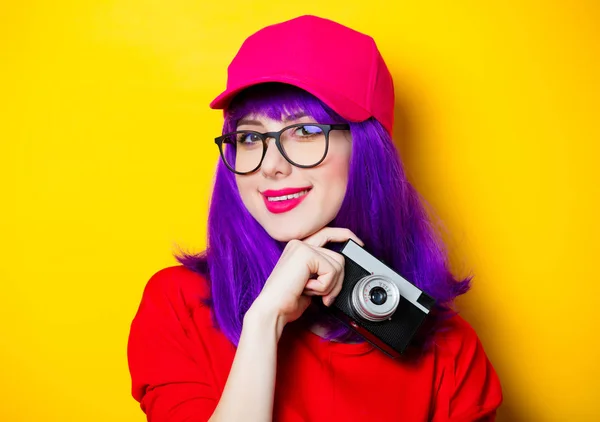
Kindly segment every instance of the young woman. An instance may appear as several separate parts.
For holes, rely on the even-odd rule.
[[[500,383],[473,329],[450,309],[454,298],[468,290],[469,280],[456,280],[449,271],[443,249],[432,228],[417,194],[406,178],[392,139],[394,96],[392,78],[372,38],[335,22],[312,16],[304,16],[262,29],[247,39],[228,68],[228,88],[210,104],[225,111],[223,134],[215,139],[221,152],[208,221],[208,248],[202,255],[179,255],[180,265],[158,271],[148,282],[130,332],[128,353],[133,395],[151,421],[492,421],[502,398]],[[413,345],[412,353],[394,360],[330,317],[316,299],[330,307],[344,284],[344,258],[326,246],[330,242],[343,242],[350,238],[437,300],[421,341]]]

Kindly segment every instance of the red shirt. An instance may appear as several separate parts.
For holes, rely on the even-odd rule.
[[[353,344],[325,341],[309,331],[286,327],[279,342],[273,421],[282,422],[323,421],[493,421],[502,396],[499,380],[474,331],[462,318],[455,316],[446,322],[446,329],[435,334],[435,345],[420,360],[411,362],[391,359],[367,343]],[[213,327],[210,310],[201,300],[209,297],[209,286],[203,277],[180,265],[159,270],[148,282],[138,311],[131,325],[128,347],[129,366],[132,379],[132,393],[151,422],[178,422],[207,421],[217,405],[234,358],[236,348],[219,330]]]

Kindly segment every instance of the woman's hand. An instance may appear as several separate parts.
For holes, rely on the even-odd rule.
[[[363,242],[353,233],[348,229],[325,227],[312,235],[302,240],[292,240],[288,242],[279,260],[249,312],[259,312],[263,315],[275,316],[277,320],[278,336],[282,332],[284,325],[300,317],[310,304],[311,296],[315,295],[322,296],[323,303],[327,306],[331,305],[341,289],[344,276],[344,259],[342,255],[322,247],[329,242],[343,242],[351,238],[362,246]]]

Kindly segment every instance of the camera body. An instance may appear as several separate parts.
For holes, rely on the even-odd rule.
[[[333,315],[385,353],[392,357],[398,357],[404,352],[435,303],[435,300],[380,261],[352,240],[349,240],[342,245],[340,252],[345,258],[345,274],[342,290],[330,308]]]

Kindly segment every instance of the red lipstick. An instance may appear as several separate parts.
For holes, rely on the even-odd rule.
[[[299,188],[286,188],[279,190],[268,190],[261,192],[267,209],[272,213],[278,214],[279,213],[283,213],[291,210],[297,206],[303,201],[310,191],[311,187],[301,187]],[[292,197],[284,198],[291,195],[295,195]],[[294,194],[300,194],[299,196]]]

